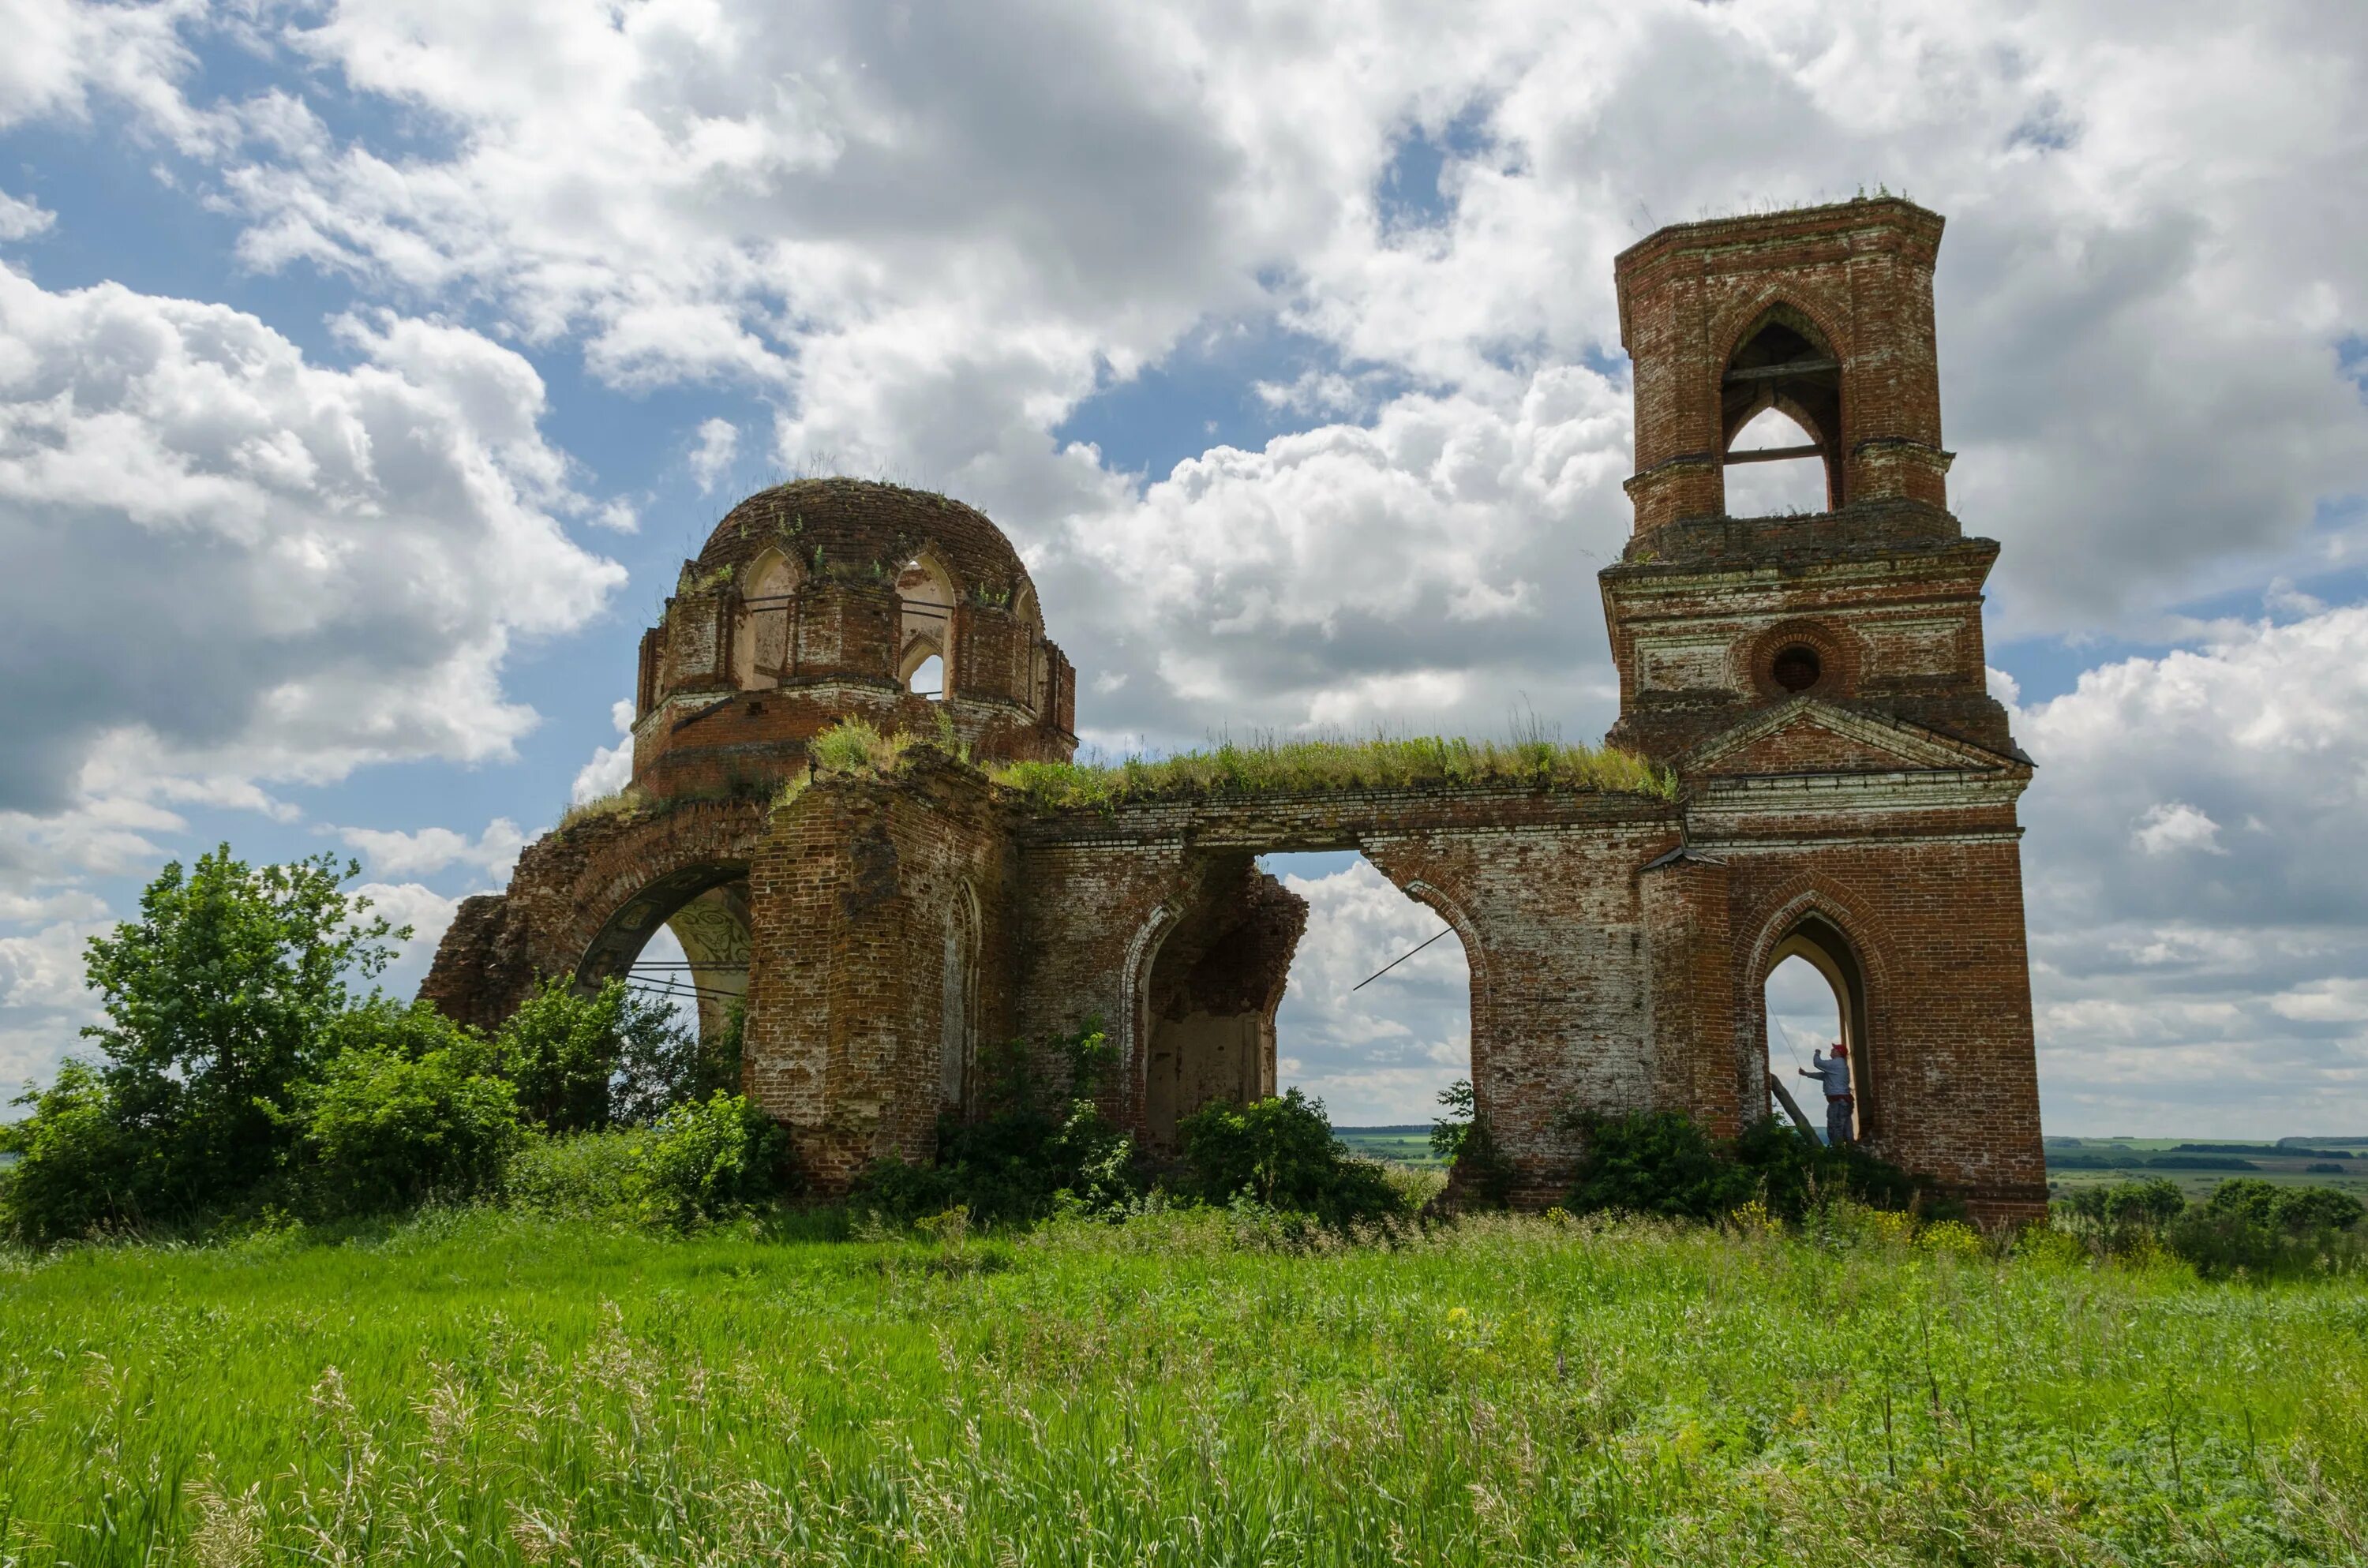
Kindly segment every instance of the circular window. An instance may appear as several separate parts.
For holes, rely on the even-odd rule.
[[[1822,673],[1821,662],[1816,650],[1804,644],[1791,644],[1775,653],[1770,668],[1771,677],[1778,686],[1788,692],[1803,692],[1816,684]]]

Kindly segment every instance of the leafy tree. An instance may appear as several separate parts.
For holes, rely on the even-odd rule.
[[[149,1211],[162,1185],[154,1139],[124,1127],[104,1076],[89,1062],[69,1059],[47,1091],[29,1091],[12,1103],[34,1108],[26,1120],[0,1130],[0,1144],[19,1157],[0,1186],[0,1224],[11,1239],[27,1245],[44,1245],[112,1228],[137,1226]]]
[[[517,1085],[522,1115],[553,1135],[653,1123],[670,1107],[739,1088],[737,1030],[713,1046],[702,1046],[694,1031],[683,1028],[666,1005],[635,995],[618,979],[587,994],[565,977],[552,977],[502,1027],[495,1040],[500,1070]]]
[[[85,1030],[108,1059],[100,1072],[122,1135],[153,1150],[153,1218],[186,1213],[243,1197],[277,1171],[290,1144],[294,1086],[315,1067],[324,1026],[352,1004],[348,981],[374,979],[408,930],[368,915],[370,902],[341,891],[360,867],[327,855],[257,869],[235,859],[225,844],[188,869],[170,862],[142,893],[140,917],[89,940],[86,972],[108,1019]]]
[[[619,1015],[617,1071],[611,1088],[612,1120],[628,1126],[651,1125],[674,1106],[704,1103],[717,1094],[737,1095],[741,1088],[745,1005],[736,999],[729,1005],[724,1028],[711,1037],[681,1025],[666,1005],[628,994]]]
[[[552,976],[502,1025],[496,1040],[497,1059],[504,1075],[516,1086],[521,1115],[554,1134],[606,1129],[611,1119],[611,1086],[620,1054],[620,1026],[628,994],[620,982],[611,980],[596,994],[586,995],[565,976]]]
[[[1334,1137],[1321,1100],[1311,1100],[1295,1087],[1284,1094],[1237,1106],[1226,1101],[1212,1101],[1178,1122],[1179,1143],[1199,1197],[1220,1203],[1243,1195],[1270,1209],[1308,1214],[1333,1225],[1384,1220],[1402,1212],[1403,1202],[1377,1163],[1357,1158]]]

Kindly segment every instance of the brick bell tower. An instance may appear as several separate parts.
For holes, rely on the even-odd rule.
[[[1998,544],[1967,537],[1947,507],[1931,284],[1942,218],[1888,198],[1668,227],[1629,248],[1615,262],[1622,335],[1634,366],[1634,532],[1621,562],[1600,574],[1622,705],[1610,739],[1675,767],[1686,786],[1685,844],[1643,872],[1663,1095],[1718,1129],[1738,1128],[1769,1107],[1764,982],[1786,957],[1805,957],[1832,983],[1853,1062],[1856,1133],[1885,1158],[1940,1178],[1987,1219],[2045,1211],[2015,804],[2032,771],[1986,686],[1980,604]],[[1729,516],[1725,483],[1739,431],[1770,406],[1798,422],[1825,473],[1827,508],[1804,517]]]

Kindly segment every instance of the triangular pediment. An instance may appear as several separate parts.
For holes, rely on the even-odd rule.
[[[1753,715],[1696,746],[1679,763],[1680,772],[1717,776],[1751,776],[1924,770],[1996,770],[2013,766],[2013,760],[1957,738],[1899,719],[1865,713],[1812,698],[1797,698]]]

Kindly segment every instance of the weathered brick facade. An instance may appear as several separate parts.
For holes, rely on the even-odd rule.
[[[1274,1090],[1274,1017],[1305,909],[1254,864],[1261,852],[1351,847],[1456,927],[1469,960],[1474,1093],[1533,1203],[1557,1197],[1577,1155],[1566,1111],[1677,1107],[1730,1132],[1767,1108],[1765,978],[1786,957],[1805,957],[1833,981],[1854,1052],[1861,1136],[1889,1159],[1941,1178],[1993,1220],[2037,1214],[2044,1202],[2015,807],[2031,773],[1984,681],[1980,593],[1998,546],[1964,537],[1946,504],[1930,280],[1941,220],[1890,199],[1664,229],[1618,259],[1621,319],[1636,386],[1635,537],[1600,578],[1622,702],[1611,739],[1676,771],[1679,797],[1506,786],[1313,790],[1304,795],[1141,800],[1104,810],[1038,810],[954,759],[924,750],[892,778],[825,774],[779,804],[780,785],[806,773],[805,741],[842,716],[960,739],[981,762],[1070,756],[1076,676],[1043,631],[1023,568],[991,522],[942,497],[832,480],[753,496],[724,519],[643,644],[632,802],[562,828],[526,852],[508,893],[465,903],[425,990],[456,1016],[491,1023],[547,972],[592,982],[624,969],[659,922],[681,935],[710,1013],[745,994],[749,1092],[785,1123],[825,1187],[883,1153],[927,1159],[939,1113],[974,1102],[978,1044],[1105,1022],[1119,1051],[1107,1109],[1156,1150],[1197,1104]],[[1796,417],[1826,465],[1832,509],[1809,517],[1732,518],[1723,510],[1729,443],[1766,406]],[[947,670],[941,699],[906,689],[918,661],[934,654]]]

